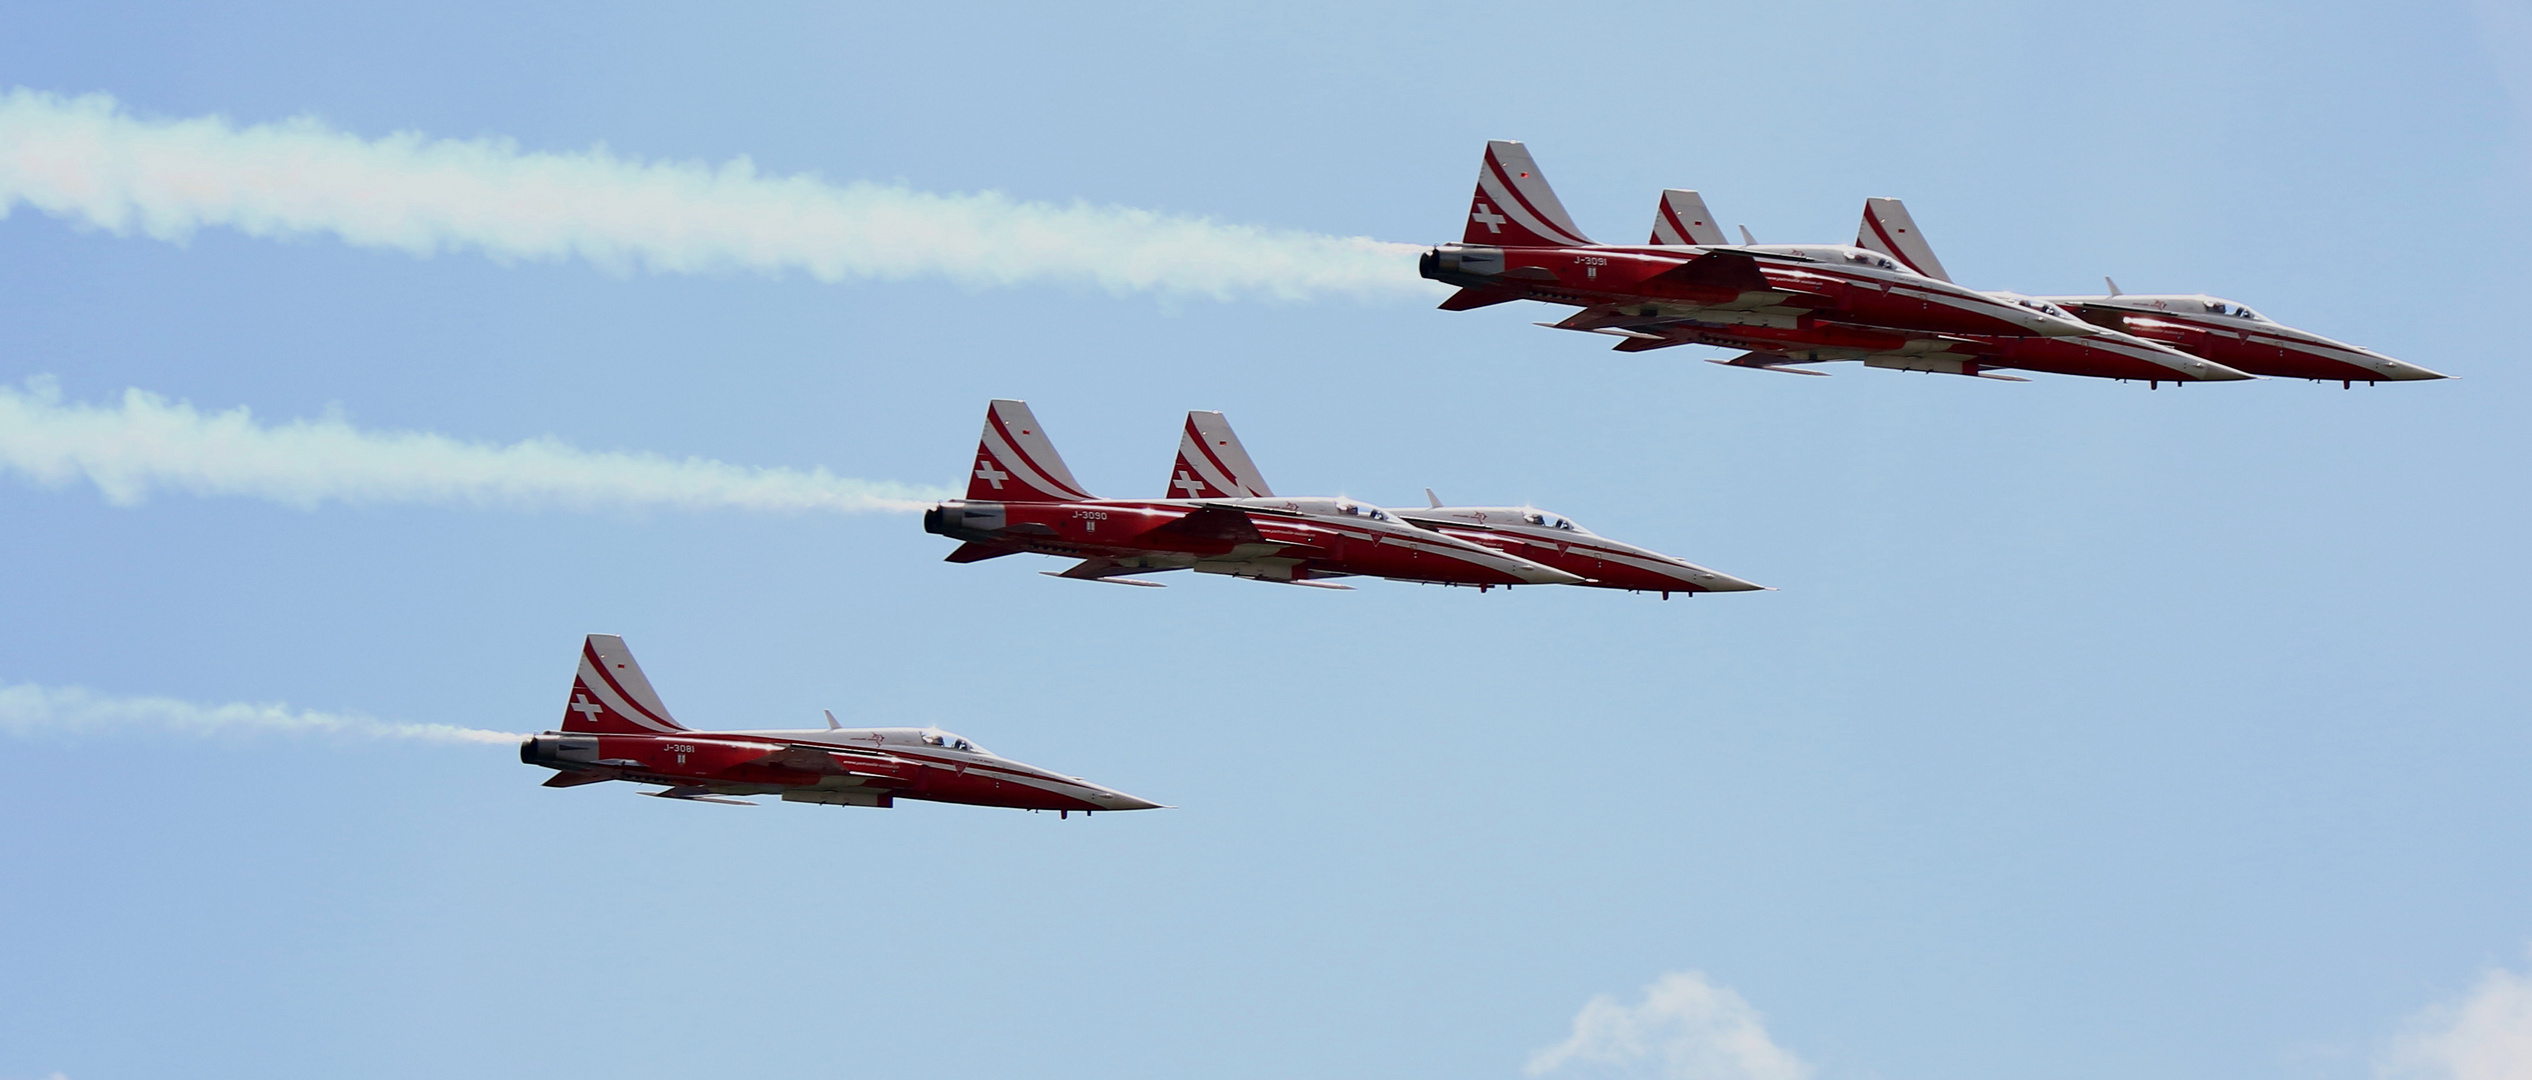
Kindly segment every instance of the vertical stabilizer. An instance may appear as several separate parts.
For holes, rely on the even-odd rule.
[[[1901,201],[1894,198],[1867,198],[1856,246],[1888,255],[1924,276],[1947,282],[1952,280],[1932,251]]]
[[[1465,244],[1499,246],[1588,246],[1593,244],[1574,224],[1522,143],[1498,140],[1488,142],[1463,240]]]
[[[1657,211],[1650,242],[1659,245],[1697,245],[1716,246],[1729,244],[1725,234],[1714,221],[1699,193],[1692,190],[1668,189],[1663,192]]]
[[[590,634],[586,637],[561,732],[585,734],[650,734],[688,730],[672,718],[619,635]]]
[[[1166,497],[1175,498],[1232,498],[1269,497],[1273,494],[1221,412],[1191,411],[1187,417]]]
[[[965,498],[972,501],[1009,502],[1067,502],[1093,499],[1073,477],[1025,402],[998,398],[990,403]]]

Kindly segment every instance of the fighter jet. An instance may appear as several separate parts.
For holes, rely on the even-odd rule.
[[[571,787],[614,780],[662,786],[642,794],[672,799],[747,804],[745,796],[777,795],[782,801],[890,808],[898,798],[1069,813],[1159,808],[1157,804],[1082,780],[1000,757],[955,734],[935,728],[843,728],[829,712],[825,730],[694,731],[675,721],[619,636],[591,634],[585,640],[562,726],[523,742],[522,762],[555,770],[546,787]]]
[[[1182,476],[1172,489],[1183,496],[1148,500],[1118,500],[1093,497],[1074,479],[1025,402],[997,399],[990,404],[965,499],[942,503],[925,513],[925,531],[964,541],[946,560],[963,564],[1027,552],[1081,559],[1055,577],[1157,586],[1130,576],[1184,569],[1276,583],[1340,589],[1351,588],[1325,579],[1352,576],[1478,587],[1576,583],[1578,575],[1405,523],[1382,508],[1343,497],[1293,498],[1256,497],[1227,469],[1255,474],[1242,453],[1236,463],[1207,459],[1205,477]]]
[[[1427,489],[1427,508],[1391,511],[1407,523],[1577,575],[1576,585],[1668,594],[1762,590],[1761,586],[1664,555],[1596,535],[1566,517],[1529,507],[1446,507]],[[1208,411],[1189,412],[1169,484],[1170,493],[1194,498],[1271,501],[1274,494],[1222,413]]]
[[[2052,296],[2020,298],[2061,308],[2086,321],[2253,374],[2343,383],[2440,379],[2448,376],[2367,350],[2272,322],[2238,302],[2203,294],[2147,295],[2123,294],[2114,280],[2104,277],[2110,293],[2100,296]],[[1900,200],[1893,198],[1867,199],[1857,245],[1885,254],[1932,278],[1951,280]]]
[[[1621,336],[1621,352],[1697,343],[1747,349],[1751,354],[1726,363],[1798,371],[1791,363],[1858,359],[1870,366],[1994,377],[1990,369],[2011,368],[2160,382],[2247,378],[2242,372],[2093,325],[2046,304],[1977,292],[1912,271],[1887,255],[1844,245],[1755,245],[1727,246],[1693,192],[1665,192],[1651,245],[1597,245],[1576,228],[1522,143],[1489,142],[1462,242],[1437,246],[1420,262],[1423,276],[1462,287],[1440,307],[1459,311],[1527,298],[1584,309],[1568,319],[1544,326]]]

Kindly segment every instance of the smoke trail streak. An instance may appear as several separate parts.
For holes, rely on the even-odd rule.
[[[279,703],[204,705],[163,697],[105,697],[77,687],[50,688],[33,684],[0,685],[0,731],[20,736],[92,734],[117,731],[172,732],[195,735],[270,734],[315,734],[469,744],[515,744],[526,735],[446,724],[387,722],[361,715],[295,710]]]
[[[116,234],[180,241],[198,228],[222,226],[267,239],[330,235],[350,244],[418,254],[470,248],[504,260],[583,258],[606,267],[684,273],[724,270],[800,271],[826,282],[939,276],[975,286],[1077,280],[1110,290],[1215,297],[1425,297],[1434,290],[1413,268],[1420,246],[1219,223],[1125,208],[1021,202],[996,192],[936,194],[864,182],[833,184],[808,175],[764,176],[743,156],[721,165],[641,160],[594,149],[578,153],[530,153],[505,139],[428,139],[410,131],[372,140],[330,128],[312,117],[240,127],[219,116],[171,120],[134,117],[107,95],[68,97],[19,88],[0,95],[0,217],[16,203]]]
[[[135,506],[156,490],[257,497],[307,509],[329,499],[349,503],[399,502],[784,511],[914,511],[951,493],[908,485],[841,478],[824,470],[743,467],[705,459],[583,451],[549,437],[502,445],[468,442],[426,432],[363,431],[339,416],[260,425],[244,407],[212,415],[137,389],[126,390],[119,407],[64,403],[53,380],[37,377],[22,390],[0,385],[0,474],[14,471],[47,486],[87,479],[114,505]]]

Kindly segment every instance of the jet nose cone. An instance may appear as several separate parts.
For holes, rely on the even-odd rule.
[[[1137,810],[1166,808],[1160,804],[1115,791],[1103,791],[1091,797],[1091,801],[1096,802],[1101,810]]]
[[[1767,587],[1728,575],[1708,571],[1696,580],[1696,584],[1704,590],[1716,592],[1767,591]]]
[[[2191,367],[2191,374],[2197,379],[2203,381],[2233,381],[2254,379],[2256,376],[2224,365],[2198,359]]]
[[[1547,566],[1534,564],[1529,567],[1514,568],[1513,573],[1525,583],[1534,584],[1560,584],[1567,585],[1584,583],[1587,579],[1582,576]]]
[[[2379,365],[2385,379],[2393,381],[2412,381],[2445,379],[2451,376],[2415,365],[2386,358]]]

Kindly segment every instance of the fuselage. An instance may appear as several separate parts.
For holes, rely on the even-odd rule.
[[[723,796],[777,795],[787,801],[887,807],[896,798],[1037,810],[1123,810],[1155,808],[1159,805],[1084,780],[1000,757],[948,732],[923,728],[877,728],[598,734],[547,732],[522,744],[521,760],[569,774],[578,782],[618,780],[700,790]]]
[[[1595,324],[1623,324],[1642,336],[1621,349],[1692,343],[1778,352],[1812,361],[1857,360],[1881,367],[1971,374],[1982,368],[2010,368],[2089,377],[2154,381],[2212,381],[2247,377],[2224,364],[2080,318],[2041,299],[1973,290],[1916,273],[1879,252],[1834,245],[1575,247],[1490,248],[1446,244],[1426,257],[1426,276],[1471,288],[1517,290],[1520,297],[1589,308],[1560,328],[1593,330]]]
[[[2358,347],[2274,323],[2238,303],[2207,295],[2120,295],[2040,298],[2063,307],[2088,321],[2254,374],[2342,382],[2412,381],[2445,378],[2442,374]]]
[[[1666,555],[1597,535],[1560,515],[1527,507],[1433,507],[1398,511],[1410,521],[1460,539],[1490,547],[1578,575],[1586,586],[1662,593],[1753,591],[1764,587]]]
[[[926,514],[926,530],[973,543],[1058,556],[1105,560],[1126,568],[1157,570],[1184,569],[1279,581],[1354,575],[1432,583],[1481,586],[1578,583],[1578,576],[1488,547],[1415,526],[1382,509],[1346,498],[1266,498],[1227,499],[1095,500],[1064,502],[995,502],[963,500],[942,503]]]
[[[2057,336],[2082,336],[2090,331],[2081,321],[2058,318],[1960,286],[1919,275],[1878,253],[1835,245],[1491,247],[1445,243],[1424,257],[1423,276],[1469,288],[1518,290],[1527,298],[1583,306],[1645,302],[1716,312],[1748,324],[1797,329],[1823,321],[1934,333]]]

